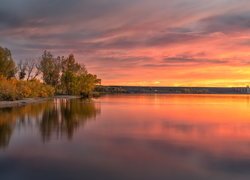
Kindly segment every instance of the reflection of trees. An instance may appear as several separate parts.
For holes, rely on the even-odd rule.
[[[90,100],[73,100],[57,99],[57,100],[46,102],[45,103],[29,105],[21,107],[9,108],[0,109],[0,148],[4,148],[8,145],[13,131],[15,127],[19,128],[33,126],[38,126],[42,137],[43,141],[48,141],[54,134],[57,137],[65,136],[70,139],[72,138],[75,131],[79,126],[84,124],[87,120],[95,118],[100,112],[100,107],[98,107]]]
[[[10,138],[12,134],[12,128],[11,124],[7,123],[2,123],[4,124],[0,124],[0,148],[5,147],[9,144]]]
[[[5,148],[9,143],[12,134],[15,127],[22,127],[26,126],[31,125],[33,120],[39,119],[40,114],[43,112],[44,108],[48,106],[48,104],[51,104],[51,102],[45,102],[47,103],[39,104],[29,105],[21,107],[7,108],[0,108],[0,148]]]
[[[60,100],[56,100],[54,105],[51,107],[46,109],[43,113],[42,118],[40,124],[40,130],[44,141],[48,141],[54,133],[58,138],[58,136],[60,137],[66,135],[70,140],[73,136],[73,134],[78,126],[82,124],[83,124],[89,119],[96,117],[96,115],[101,112],[100,111],[93,102],[89,101],[72,100],[70,101]]]
[[[12,118],[9,116],[7,115],[9,114],[13,111],[12,110],[11,108],[3,108],[5,109],[0,109],[0,148],[4,148],[4,147],[8,146],[12,133],[13,129],[12,127],[13,127],[12,123],[13,124]]]

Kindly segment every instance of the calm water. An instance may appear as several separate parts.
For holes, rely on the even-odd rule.
[[[0,180],[25,179],[42,179],[54,179],[121,180],[131,180],[202,179],[224,180],[237,179],[250,179],[250,96],[198,95],[116,95],[107,96],[91,101],[58,99],[54,101],[17,108],[0,109]]]

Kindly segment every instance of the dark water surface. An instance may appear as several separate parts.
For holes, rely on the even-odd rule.
[[[206,179],[220,180],[241,179],[250,179],[250,96],[210,95],[116,95],[112,96],[106,96],[92,101],[59,99],[41,104],[29,105],[24,107],[0,109],[0,180],[24,179],[31,179],[42,180],[53,179],[122,180],[127,180]]]

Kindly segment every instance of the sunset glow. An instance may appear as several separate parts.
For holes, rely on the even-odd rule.
[[[98,75],[102,80],[102,85],[177,86],[217,86],[226,87],[250,85],[250,2],[246,0],[161,0],[108,0],[104,1],[96,0],[71,1],[61,0],[21,0],[2,0],[0,7],[0,43],[5,47],[11,49],[15,61],[40,56],[45,49],[56,55],[67,55],[74,52],[77,60],[84,64],[90,72]]]

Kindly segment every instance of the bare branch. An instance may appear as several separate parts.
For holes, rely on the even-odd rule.
[[[17,69],[18,67],[18,76],[20,80],[26,79],[27,81],[36,79],[41,73],[40,66],[39,68],[40,64],[40,60],[38,59],[26,59],[25,61],[21,60],[18,64]]]

